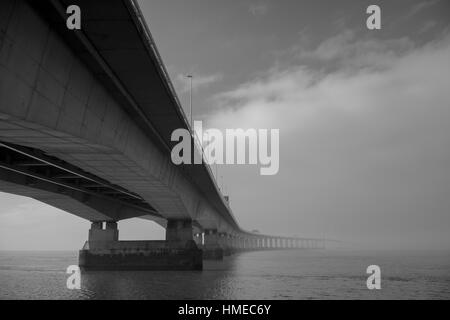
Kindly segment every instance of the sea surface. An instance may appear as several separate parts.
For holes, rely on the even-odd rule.
[[[205,262],[204,271],[188,272],[173,272],[169,271],[157,272],[94,272],[82,273],[80,290],[67,290],[66,282],[69,275],[65,273],[68,266],[77,264],[78,252],[0,252],[0,299],[450,299],[450,252],[370,252],[341,250],[295,251],[268,251],[241,253],[227,258],[222,262]],[[367,277],[366,270],[369,265],[378,265],[381,269],[381,290],[368,290],[366,284]]]

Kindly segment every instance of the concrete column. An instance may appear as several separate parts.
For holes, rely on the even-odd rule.
[[[91,230],[102,230],[103,228],[103,222],[99,221],[95,221],[97,222],[91,222]]]
[[[220,233],[219,236],[219,244],[220,246],[223,250],[223,254],[224,256],[228,256],[231,255],[232,248],[231,244],[230,237],[227,233]]]
[[[227,246],[226,239],[226,234],[224,233],[217,233],[217,241],[219,245],[219,246],[223,248]]]
[[[223,259],[223,249],[221,246],[219,238],[219,234],[216,229],[206,229],[204,235],[203,258],[207,260],[219,260]]]
[[[198,248],[199,247],[203,246],[203,234],[201,233],[197,233],[195,234],[194,235],[194,240]]]
[[[204,240],[204,246],[207,247],[215,247],[219,246],[219,235],[216,229],[207,229],[206,231],[205,229]]]
[[[193,234],[192,221],[190,220],[168,220],[167,222],[166,233],[166,240],[169,241],[192,241],[193,239]]]
[[[230,249],[230,254],[233,254],[235,252],[235,248],[234,237],[232,234],[228,234],[228,241]]]
[[[237,247],[238,249],[237,244],[237,240],[235,235],[231,235],[231,240],[233,251],[236,251]]]
[[[90,244],[93,242],[105,242],[118,241],[118,229],[117,222],[106,222],[106,225],[104,230],[103,227],[103,222],[92,222],[91,224],[91,228],[89,231],[88,240]]]

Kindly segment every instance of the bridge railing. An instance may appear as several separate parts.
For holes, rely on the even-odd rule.
[[[195,131],[191,126],[182,106],[172,82],[162,59],[158,51],[154,40],[148,27],[137,0],[131,0],[132,7],[138,19],[143,32],[147,40],[148,45],[154,55],[156,59],[161,72],[161,74],[164,78],[170,92],[178,107],[180,114],[183,118],[184,122],[191,132],[194,144],[202,154],[202,159],[205,160],[205,156],[203,147],[200,142],[200,140]],[[219,187],[217,179],[214,175],[208,162],[204,161],[205,166],[209,172],[210,176],[212,177],[217,189],[222,192]]]
[[[183,109],[175,89],[166,68],[160,55],[156,47],[156,45],[148,27],[137,0],[130,0],[131,3],[143,32],[147,40],[148,45],[155,57],[158,63],[161,73],[164,78],[170,92],[178,107],[179,111],[189,129],[189,122],[187,117]]]

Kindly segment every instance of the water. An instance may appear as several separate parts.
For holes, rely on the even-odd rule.
[[[91,272],[82,274],[82,290],[70,290],[65,287],[68,275],[64,272],[68,266],[77,263],[77,252],[0,252],[0,299],[450,299],[450,253],[390,252],[310,251],[273,251],[241,253],[225,259],[224,262],[205,262],[205,270],[201,272]],[[368,290],[366,286],[366,267],[373,264],[380,265],[382,276],[382,290]]]

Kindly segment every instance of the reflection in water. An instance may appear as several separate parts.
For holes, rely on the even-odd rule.
[[[82,287],[85,290],[86,298],[109,299],[128,299],[131,297],[137,297],[145,299],[212,299],[216,297],[232,297],[235,290],[233,287],[232,275],[236,270],[236,263],[239,259],[238,255],[226,259],[222,262],[214,261],[204,261],[204,271],[132,271],[128,272],[120,271],[105,272],[97,271],[82,272]]]
[[[69,290],[65,287],[68,275],[64,272],[69,265],[77,263],[77,252],[20,252],[0,252],[0,299],[334,299],[338,298],[351,299],[446,298],[450,298],[450,253],[391,253],[335,251],[296,251],[249,252],[227,257],[223,262],[205,261],[203,271],[150,271],[82,272],[82,290]],[[382,291],[369,291],[366,287],[366,267],[372,264],[380,265],[382,273]]]

